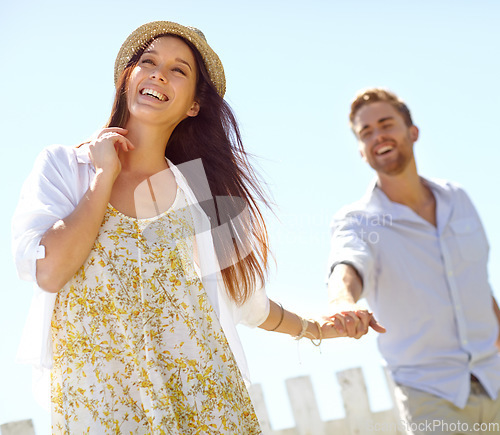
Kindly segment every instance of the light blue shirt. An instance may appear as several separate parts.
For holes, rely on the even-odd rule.
[[[478,215],[467,194],[454,183],[436,180],[424,180],[431,189],[436,199],[437,228],[420,217],[408,207],[391,201],[374,183],[361,200],[342,209],[334,218],[332,224],[332,243],[329,263],[331,269],[340,262],[351,263],[363,278],[363,294],[376,317],[388,332],[379,336],[379,348],[396,382],[431,393],[450,401],[460,408],[465,407],[470,391],[470,375],[474,374],[480,381],[491,398],[496,398],[500,387],[500,356],[495,344],[500,328],[492,307],[492,291],[488,281],[487,266],[489,248],[485,233]]]

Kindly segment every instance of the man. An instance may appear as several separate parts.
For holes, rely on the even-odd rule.
[[[342,209],[334,218],[332,225],[332,247],[329,263],[331,272],[328,283],[331,303],[353,313],[361,308],[355,304],[364,296],[377,319],[387,328],[387,333],[379,335],[379,348],[396,383],[395,397],[401,414],[403,428],[410,434],[433,433],[459,433],[487,428],[493,432],[500,431],[500,357],[496,344],[499,334],[500,312],[489,285],[487,273],[488,243],[478,215],[466,193],[459,186],[446,181],[425,179],[418,175],[414,154],[414,144],[420,134],[406,105],[395,94],[382,89],[369,89],[359,94],[352,104],[350,116],[351,127],[358,141],[361,157],[376,171],[376,180],[361,200]],[[349,335],[360,336],[367,331],[367,324],[354,315],[347,327]],[[495,422],[488,428],[483,423]]]

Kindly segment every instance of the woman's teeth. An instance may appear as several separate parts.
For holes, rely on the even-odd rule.
[[[143,95],[148,95],[158,99],[158,100],[162,101],[166,101],[167,99],[167,97],[165,95],[158,92],[152,89],[145,88],[147,89],[143,89],[140,93]]]

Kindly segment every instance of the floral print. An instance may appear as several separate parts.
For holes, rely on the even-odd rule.
[[[168,211],[150,219],[136,219],[125,216],[109,205],[100,231],[88,259],[58,295],[52,325],[54,360],[51,384],[53,433],[72,434],[260,434],[259,424],[242,378],[219,322],[195,270],[193,256],[194,232],[192,218],[183,192],[179,188],[175,202]]]

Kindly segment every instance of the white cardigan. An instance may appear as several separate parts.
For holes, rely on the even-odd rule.
[[[54,145],[43,150],[37,158],[33,169],[23,186],[20,199],[12,221],[13,253],[19,277],[24,280],[34,281],[34,292],[28,316],[17,355],[17,362],[32,364],[37,374],[33,381],[39,384],[37,378],[46,385],[33,388],[38,400],[46,406],[48,397],[47,392],[48,375],[52,365],[51,321],[57,294],[46,292],[36,285],[36,260],[45,257],[45,248],[40,243],[42,236],[55,222],[66,217],[72,212],[88,189],[95,174],[95,170],[90,160],[88,145],[76,148]],[[183,175],[172,163],[168,162],[179,187],[185,194],[193,214],[200,265],[199,272],[206,292],[216,313],[246,383],[249,383],[248,367],[236,327],[239,322],[251,327],[259,326],[268,317],[270,306],[264,287],[256,290],[250,299],[241,306],[236,305],[227,295],[218,266],[213,244],[210,221],[202,209]],[[195,166],[198,171],[197,176],[206,181],[201,161],[187,163]]]

